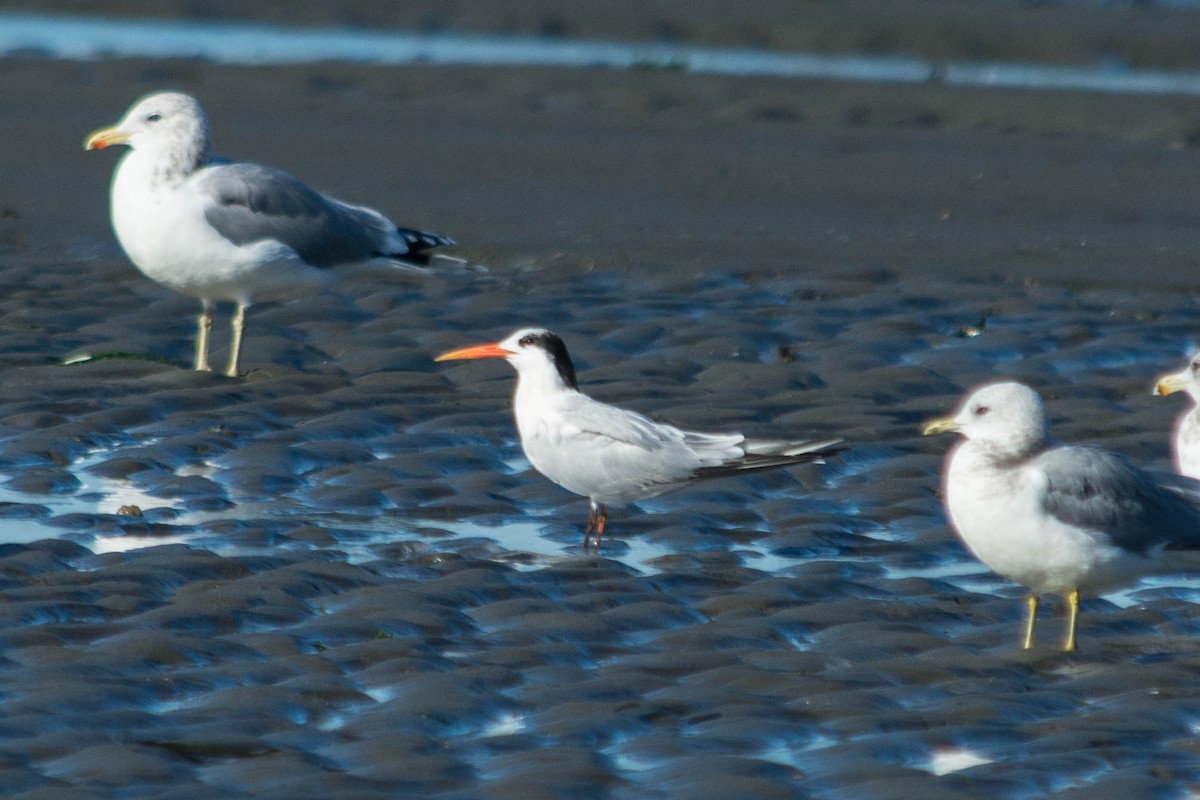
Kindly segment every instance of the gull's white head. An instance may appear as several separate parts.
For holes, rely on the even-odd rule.
[[[1165,396],[1180,391],[1185,391],[1191,397],[1194,402],[1200,403],[1200,352],[1192,357],[1187,366],[1181,371],[1161,376],[1156,382],[1154,393]]]
[[[210,133],[208,120],[197,99],[185,94],[174,92],[162,92],[147,96],[137,101],[115,126],[95,131],[84,141],[85,150],[95,150],[122,144],[164,159],[177,169],[189,171],[203,164],[209,157]]]
[[[540,328],[525,328],[517,331],[500,341],[458,349],[438,356],[436,361],[491,358],[504,358],[514,367],[522,378],[537,382],[546,381],[573,389],[577,388],[574,365],[562,339],[551,331]]]
[[[932,420],[923,427],[924,435],[946,432],[958,432],[977,446],[1003,458],[1019,458],[1035,452],[1043,446],[1049,437],[1049,421],[1043,401],[1038,393],[1024,384],[1009,381],[984,385],[971,393],[953,416]]]

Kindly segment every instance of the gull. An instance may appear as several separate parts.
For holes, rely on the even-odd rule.
[[[1058,593],[1065,597],[1069,614],[1063,650],[1074,651],[1080,595],[1101,593],[1127,585],[1156,568],[1167,548],[1200,548],[1200,511],[1184,496],[1196,488],[1175,475],[1154,476],[1122,457],[1096,447],[1065,445],[1050,439],[1048,418],[1042,398],[1032,388],[1016,382],[998,382],[974,390],[953,416],[932,420],[922,428],[925,435],[956,431],[964,437],[947,455],[943,484],[944,502],[952,526],[974,556],[998,574],[1029,588],[1023,648],[1032,647],[1039,593]]]
[[[117,165],[111,188],[111,222],[122,249],[140,271],[162,285],[200,300],[194,368],[209,371],[208,346],[215,302],[233,302],[232,339],[226,376],[237,377],[246,310],[256,301],[285,300],[335,282],[334,266],[361,264],[421,265],[428,262],[430,249],[455,242],[440,235],[399,227],[373,209],[351,205],[321,194],[285,172],[257,164],[216,159],[210,153],[210,123],[196,98],[178,92],[160,92],[139,99],[116,125],[93,132],[83,144],[88,151],[124,144],[130,148]]]
[[[436,361],[494,358],[505,358],[519,373],[512,406],[524,453],[535,469],[570,492],[590,498],[590,511],[582,542],[586,551],[593,535],[597,549],[607,521],[607,507],[659,495],[700,479],[727,476],[753,470],[811,462],[823,463],[824,458],[842,452],[839,438],[798,441],[748,439],[740,433],[698,433],[659,423],[634,412],[600,402],[579,391],[574,366],[562,338],[540,327],[517,330],[502,341],[461,348],[437,356]]]
[[[1193,478],[1200,478],[1200,405],[1194,405],[1200,402],[1200,354],[1193,356],[1188,365],[1181,371],[1161,376],[1156,383],[1155,392],[1164,396],[1184,390],[1191,398],[1193,406],[1177,420],[1173,444],[1173,455],[1177,471],[1182,475]]]

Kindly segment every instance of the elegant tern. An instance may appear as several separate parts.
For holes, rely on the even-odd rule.
[[[579,391],[573,363],[561,338],[546,329],[529,328],[517,331],[501,341],[462,348],[439,355],[436,360],[505,358],[519,373],[512,406],[524,453],[535,469],[570,492],[590,498],[590,512],[584,535],[584,549],[593,541],[598,548],[607,520],[607,507],[655,496],[700,479],[733,475],[747,471],[818,461],[843,451],[840,438],[794,441],[749,439],[739,433],[712,434],[687,431],[654,421],[637,413],[600,402]]]

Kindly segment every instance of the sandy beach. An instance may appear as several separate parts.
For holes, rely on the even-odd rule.
[[[1047,602],[1037,648],[1017,650],[1021,590],[976,565],[946,525],[937,491],[947,440],[921,440],[918,424],[949,411],[966,386],[1011,375],[1043,391],[1059,436],[1114,448],[1151,467],[1168,469],[1168,434],[1185,401],[1150,396],[1155,376],[1180,367],[1196,343],[1200,106],[1194,98],[700,76],[671,70],[381,67],[323,63],[283,68],[129,59],[70,62],[28,56],[0,59],[0,175],[0,694],[0,794],[13,798],[758,798],[1187,797],[1199,788],[1196,559],[1123,595],[1086,600],[1077,655],[1057,651],[1060,607]],[[196,303],[148,281],[125,260],[108,227],[107,192],[115,155],[82,151],[87,133],[117,120],[134,98],[165,87],[194,93],[209,111],[218,153],[278,165],[325,191],[458,239],[457,258],[428,276],[349,272],[333,293],[252,309],[239,380],[189,371]],[[723,26],[716,3],[639,5],[637,14],[527,2],[506,10],[476,2],[372,16],[377,4],[297,5],[291,22],[842,49],[1083,62],[1114,52],[1135,66],[1187,69],[1196,13],[1152,7],[1095,12],[1029,5],[998,26],[993,4],[926,4],[947,34],[895,21],[891,4],[843,4],[866,22],[834,29],[834,4],[814,4],[810,20],[787,15],[793,4],[762,2],[755,24]],[[577,550],[587,504],[540,478],[521,458],[508,407],[513,375],[504,364],[433,364],[434,354],[532,324],[549,325],[567,340],[589,393],[689,428],[847,437],[854,450],[830,464],[708,483],[616,512],[599,556]],[[225,308],[213,336],[217,361],[227,345]]]

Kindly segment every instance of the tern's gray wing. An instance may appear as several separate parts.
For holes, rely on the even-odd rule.
[[[606,438],[645,450],[661,452],[671,470],[671,481],[691,477],[718,477],[744,471],[812,461],[841,452],[843,448],[835,447],[843,440],[835,439],[803,441],[763,440],[747,440],[741,433],[705,433],[683,430],[651,420],[638,413],[597,403],[588,407],[586,412],[567,416],[571,423],[590,436]]]
[[[326,197],[284,172],[256,164],[236,162],[227,163],[216,162],[196,173],[195,185],[210,201],[205,211],[206,220],[221,235],[235,244],[243,245],[266,240],[277,241],[291,248],[309,265],[324,267],[368,260],[383,253],[392,225],[381,215],[368,209],[354,207]]]
[[[580,394],[577,404],[561,411],[562,421],[565,427],[587,436],[644,450],[654,450],[682,440],[682,432],[670,426],[660,424],[636,412],[604,404]]]
[[[603,404],[581,395],[572,407],[561,411],[561,435],[574,446],[553,448],[542,456],[543,463],[554,460],[557,474],[563,477],[563,485],[567,485],[572,476],[587,477],[575,485],[580,488],[586,483],[590,491],[572,490],[597,497],[623,495],[627,498],[656,494],[691,478],[703,464],[701,457],[684,444],[684,433],[676,428],[658,423],[635,412]],[[734,436],[730,444],[740,441],[740,436]],[[731,454],[741,453],[736,448]]]
[[[1119,456],[1096,448],[1084,447],[1057,447],[1039,455],[1038,465],[1047,480],[1044,507],[1048,514],[1065,523],[1106,536],[1117,546],[1132,552],[1143,553],[1157,546],[1200,546],[1200,511],[1180,495],[1167,489],[1149,473],[1138,468]]]

